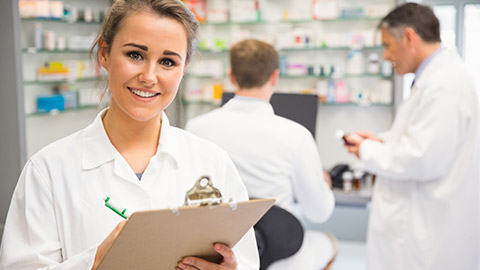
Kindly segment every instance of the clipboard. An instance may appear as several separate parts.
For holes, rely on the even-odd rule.
[[[145,270],[154,269],[174,269],[182,258],[188,256],[196,256],[212,262],[220,263],[223,257],[213,249],[213,244],[218,242],[233,247],[247,232],[268,210],[274,203],[275,199],[258,199],[242,202],[231,202],[193,206],[184,206],[173,209],[149,210],[136,212],[131,215],[124,227],[99,265],[98,270],[104,270],[141,269]]]

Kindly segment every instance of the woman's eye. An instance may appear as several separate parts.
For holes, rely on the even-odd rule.
[[[141,54],[137,52],[133,51],[134,52],[129,52],[128,51],[127,56],[133,60],[138,61],[142,60],[143,58]]]
[[[160,64],[164,66],[169,67],[175,66],[176,63],[170,59],[166,58],[167,59],[162,59],[160,62]]]

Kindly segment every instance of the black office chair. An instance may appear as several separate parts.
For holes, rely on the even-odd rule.
[[[295,216],[282,208],[274,205],[257,223],[254,227],[260,258],[260,270],[264,270],[274,262],[294,255],[300,248],[303,242],[304,232],[302,226]]]

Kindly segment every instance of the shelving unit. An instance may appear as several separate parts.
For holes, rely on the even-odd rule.
[[[65,136],[88,125],[99,111],[99,101],[100,91],[97,83],[103,78],[98,69],[94,69],[92,63],[89,58],[90,46],[100,26],[101,15],[111,4],[109,0],[70,0],[63,2],[65,10],[78,11],[79,17],[73,22],[71,17],[55,18],[46,17],[34,18],[20,18],[23,77],[24,107],[26,132],[27,158],[44,146],[57,139]],[[63,110],[54,109],[49,112],[37,110],[37,97],[46,97],[57,94],[64,93],[64,91],[70,92],[65,97],[66,104]],[[64,67],[68,67],[68,75],[56,75],[50,78],[37,76],[37,69],[49,62],[62,63]],[[44,39],[47,31],[54,31],[54,48],[45,46]],[[94,11],[93,21],[86,21],[82,19],[83,11],[87,8]],[[63,39],[63,46],[57,48],[59,39]],[[38,37],[43,38],[40,44]]]
[[[52,23],[71,24],[81,24],[94,25],[98,25],[101,23],[98,21],[93,21],[89,22],[81,20],[73,21],[74,22],[63,19],[42,18],[22,18],[21,21],[24,22],[41,22]]]
[[[262,20],[235,22],[204,22],[200,25],[228,26],[235,25],[241,25],[272,24],[302,24],[306,23],[329,22],[341,22],[364,21],[378,21],[382,17],[376,17],[359,16],[355,17],[342,17],[327,19],[312,19],[286,20],[270,21]]]
[[[343,80],[351,91],[349,105],[370,103],[374,105],[389,106],[393,105],[393,81],[392,70],[383,75],[380,70],[376,75],[357,71],[350,73],[346,62],[350,54],[360,52],[365,59],[368,54],[375,53],[380,60],[383,49],[375,32],[378,22],[393,5],[395,1],[365,0],[360,1],[342,0],[336,1],[339,16],[313,14],[313,5],[316,1],[304,0],[299,1],[283,0],[274,2],[265,0],[251,1],[224,1],[208,0],[206,12],[200,11],[196,14],[207,14],[200,25],[199,54],[194,57],[182,84],[181,93],[185,112],[184,123],[190,118],[209,110],[200,106],[210,107],[218,102],[218,94],[212,95],[219,87],[228,92],[234,90],[225,73],[229,69],[228,56],[230,46],[243,38],[257,38],[275,45],[280,55],[280,78],[276,92],[295,93],[315,93],[323,95],[325,91],[319,90],[317,80]],[[389,92],[368,102],[352,99],[366,94],[379,95],[385,91]],[[316,3],[322,6],[322,11],[333,0]],[[209,7],[215,15],[213,22],[209,20]],[[289,71],[290,66],[300,66],[298,70]],[[250,10],[254,5],[258,8],[255,15]],[[369,11],[362,15],[358,10],[362,8]],[[334,77],[330,71],[333,66],[335,71]]]
[[[73,50],[69,49],[59,50],[58,49],[54,50],[48,50],[44,49],[38,50],[34,48],[25,48],[24,50],[23,48],[23,53],[32,54],[42,53],[53,54],[59,54],[72,53],[85,54],[89,53],[89,50]]]
[[[370,74],[367,73],[363,74],[345,74],[341,77],[337,77],[337,79],[360,78],[374,78],[389,79],[387,80],[393,79],[393,76],[384,76],[380,74]],[[329,76],[325,76],[311,75],[306,74],[304,75],[280,75],[279,78],[282,79],[327,79],[331,78]],[[186,74],[184,78],[189,79],[187,78],[206,79],[226,79],[228,75],[224,74],[220,75],[222,76],[200,75],[190,74]]]
[[[55,84],[53,85],[65,84],[69,84],[83,82],[95,82],[99,80],[101,80],[100,79],[96,77],[91,77],[93,78],[79,78],[72,81],[66,79],[64,80],[40,80],[24,81],[24,85],[50,85]]]
[[[76,112],[83,110],[90,110],[94,109],[95,110],[99,107],[95,105],[89,105],[91,106],[86,105],[88,106],[77,106],[79,107],[65,109],[62,111],[53,110],[49,112],[37,112],[31,113],[26,115],[26,117],[30,117],[47,116],[54,116],[65,113]]]

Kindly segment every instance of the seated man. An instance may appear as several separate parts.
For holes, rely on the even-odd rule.
[[[269,102],[279,77],[278,65],[279,61],[278,53],[271,45],[257,40],[245,40],[234,45],[230,52],[231,69],[229,73],[230,80],[236,88],[236,96],[220,108],[190,120],[186,125],[187,130],[219,145],[228,152],[236,166],[246,186],[251,198],[275,198],[277,205],[295,215],[300,220],[304,217],[312,222],[322,223],[329,219],[334,207],[334,197],[329,185],[325,180],[317,146],[310,132],[302,125],[282,117],[276,116]],[[303,244],[295,255],[272,264],[268,269],[323,269],[334,257],[335,253],[331,240],[320,231],[305,231]]]

